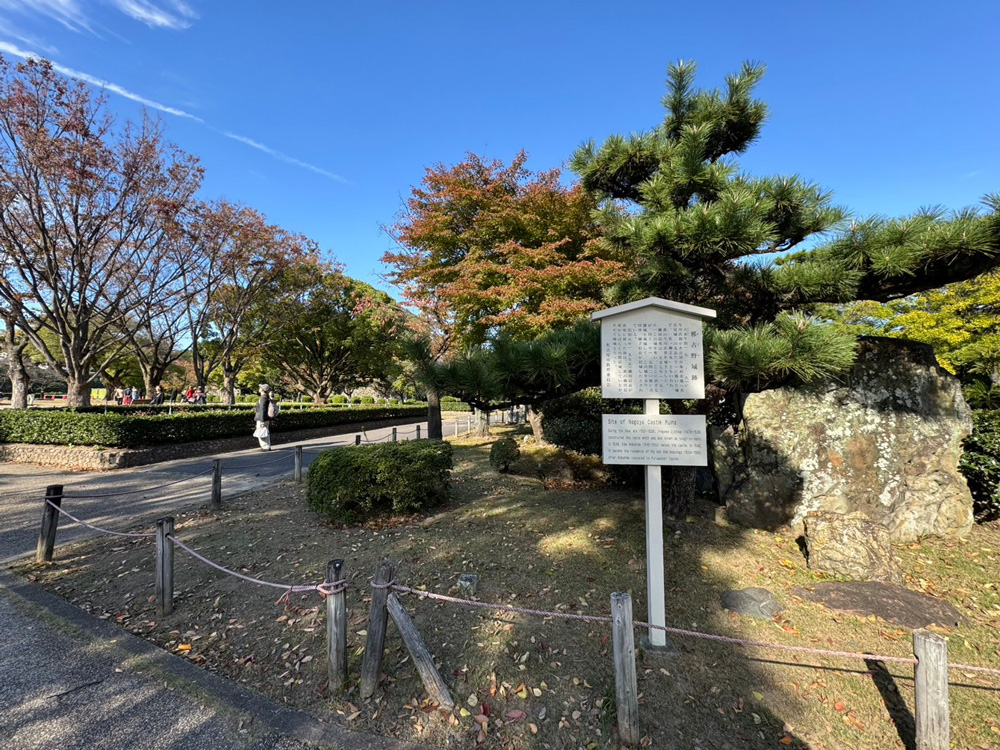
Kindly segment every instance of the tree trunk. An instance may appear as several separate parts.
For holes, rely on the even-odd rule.
[[[670,469],[669,484],[669,490],[664,502],[666,512],[676,517],[685,517],[691,510],[694,503],[696,485],[697,467],[675,466]]]
[[[236,403],[235,390],[236,378],[239,372],[225,369],[223,371],[223,394],[222,392],[223,403],[227,405],[232,405]]]
[[[440,395],[437,391],[429,390],[426,395],[428,406],[428,439],[434,439],[439,440],[443,438],[441,407],[440,402]]]
[[[8,375],[12,386],[11,409],[27,409],[27,399],[31,384],[30,377],[25,366],[23,356],[24,346],[8,349]]]
[[[533,435],[537,443],[545,443],[542,427],[542,414],[534,409],[534,407],[530,405],[526,407],[526,418],[532,429]]]
[[[490,435],[490,412],[479,409],[475,409],[475,424],[474,435],[481,437],[486,437]]]
[[[67,380],[67,407],[89,407],[91,404],[91,385],[89,380],[81,381],[71,378]]]

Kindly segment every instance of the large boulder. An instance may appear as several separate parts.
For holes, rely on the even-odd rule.
[[[872,522],[864,513],[839,514],[826,511],[814,511],[806,515],[804,522],[808,565],[810,569],[857,580],[870,580],[896,583],[899,578],[893,555],[889,532],[884,525]]]
[[[911,541],[926,535],[948,536],[964,534],[973,524],[972,497],[958,467],[963,440],[972,430],[971,414],[956,379],[938,366],[931,346],[898,339],[862,337],[855,365],[843,380],[750,394],[742,402],[742,420],[737,430],[712,431],[712,453],[720,494],[731,520],[753,526],[772,529],[788,526],[801,535],[805,516],[812,511],[859,512],[887,527],[894,542]]]

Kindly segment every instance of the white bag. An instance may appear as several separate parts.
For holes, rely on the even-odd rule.
[[[257,427],[253,433],[253,437],[258,438],[265,438],[269,436],[269,430],[266,424],[262,423],[257,423]]]

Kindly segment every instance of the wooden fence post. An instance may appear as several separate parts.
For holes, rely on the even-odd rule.
[[[392,431],[391,440],[393,443],[397,442],[397,428],[393,426]]]
[[[419,632],[406,611],[402,606],[395,593],[390,593],[387,599],[387,608],[401,635],[425,687],[432,699],[449,713],[455,708],[454,699],[436,667],[429,651]]]
[[[612,593],[611,600],[613,635],[613,653],[615,674],[617,717],[618,729],[621,740],[627,746],[636,746],[640,739],[638,716],[638,697],[633,629],[632,624],[632,606],[631,597],[625,593]]]
[[[389,592],[389,588],[373,588],[370,613],[362,667],[361,699],[369,699],[374,693],[381,675],[381,664],[383,656],[388,614],[386,605]],[[385,585],[393,580],[395,573],[395,564],[384,557],[378,566],[374,582],[378,585]]]
[[[174,528],[174,518],[170,516],[157,520],[156,525],[156,596],[159,615],[164,616],[171,614],[173,607],[173,572],[173,543],[167,536],[173,534]]]
[[[301,483],[302,479],[302,465],[303,447],[300,445],[295,447],[294,466],[294,481],[297,483]]]
[[[341,591],[327,596],[326,600],[327,620],[327,639],[329,684],[331,689],[340,690],[347,680],[347,632],[346,591]],[[326,583],[333,584],[344,580],[344,559],[336,559],[328,563]]]
[[[358,434],[355,437],[355,446],[360,446],[361,444],[361,436],[362,435]]]
[[[46,488],[45,500],[43,504],[43,511],[40,532],[36,552],[36,563],[51,562],[53,553],[60,511],[58,509],[61,505],[63,490],[63,485],[51,485]]]
[[[416,425],[416,439],[418,442],[421,438],[421,427],[420,425]]]
[[[222,486],[221,459],[215,459],[213,462],[212,487],[211,494],[211,506],[216,509],[221,508],[222,500]]]
[[[943,636],[921,629],[913,630],[913,649],[918,662],[915,668],[915,706],[916,744],[917,750],[947,750],[950,746],[948,687],[948,666],[947,641]]]

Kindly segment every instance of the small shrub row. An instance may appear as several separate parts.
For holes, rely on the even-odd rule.
[[[86,445],[127,448],[199,441],[248,435],[253,431],[253,410],[236,408],[223,410],[186,410],[172,414],[129,414],[58,410],[7,410],[0,412],[0,442],[71,445]],[[274,433],[396,418],[424,416],[424,407],[398,406],[345,409],[329,409],[283,410],[280,416],[271,423]]]
[[[435,440],[425,440],[346,447],[323,452],[310,465],[307,477],[307,502],[313,510],[331,521],[351,523],[386,514],[395,515],[411,513],[439,505],[447,500],[449,491],[448,481],[452,463],[452,448],[449,443]]]
[[[472,407],[468,404],[458,399],[447,397],[443,397],[440,402],[441,410],[448,412],[472,412]]]
[[[983,521],[1000,518],[1000,410],[982,410],[973,412],[974,429],[964,442],[964,450],[959,467],[966,479],[974,502],[974,511],[977,519]]]

